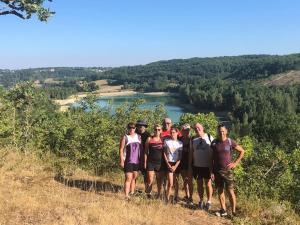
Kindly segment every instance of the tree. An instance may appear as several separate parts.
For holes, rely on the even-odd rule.
[[[0,16],[3,15],[9,15],[9,14],[18,16],[19,18],[26,19],[30,19],[32,15],[33,14],[37,14],[39,20],[42,21],[46,21],[56,12],[50,11],[50,9],[49,8],[45,8],[43,4],[46,1],[44,0],[0,0],[0,11]],[[52,0],[46,0],[47,1],[52,2]]]

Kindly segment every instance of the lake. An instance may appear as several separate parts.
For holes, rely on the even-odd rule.
[[[178,122],[180,117],[182,114],[187,112],[187,110],[182,107],[181,107],[179,102],[175,96],[159,96],[140,94],[134,94],[136,95],[124,96],[106,97],[102,97],[97,100],[97,104],[98,104],[102,107],[106,107],[110,104],[108,103],[111,102],[113,108],[117,107],[125,103],[125,102],[129,102],[129,103],[140,98],[145,99],[145,103],[141,105],[141,108],[148,109],[153,109],[155,105],[163,104],[166,109],[167,115],[171,118],[174,123]]]
[[[183,103],[179,101],[178,97],[174,96],[160,96],[140,94],[134,94],[136,95],[124,96],[106,97],[102,97],[97,100],[97,104],[98,104],[102,107],[106,107],[110,104],[108,103],[111,102],[113,108],[117,107],[125,103],[126,102],[132,102],[135,100],[140,98],[145,99],[145,103],[141,105],[141,108],[149,109],[153,109],[155,105],[162,104],[166,109],[167,115],[171,118],[174,123],[179,122],[180,117],[183,113],[192,112],[183,106]],[[218,120],[223,122],[226,121],[226,113],[224,112],[215,112],[216,116],[217,116]],[[208,113],[208,111],[206,110],[199,110],[199,112],[203,112]]]

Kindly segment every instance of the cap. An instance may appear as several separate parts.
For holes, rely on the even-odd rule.
[[[183,125],[182,128],[183,130],[190,129],[190,124],[187,123]]]
[[[136,126],[143,126],[147,127],[148,125],[146,121],[142,120],[138,120],[136,123]]]

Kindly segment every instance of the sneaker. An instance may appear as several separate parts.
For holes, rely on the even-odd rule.
[[[186,195],[182,200],[182,201],[187,202],[189,201],[189,199]]]
[[[151,193],[147,193],[147,198],[149,199],[153,199],[153,197]]]
[[[187,202],[186,202],[188,206],[193,206],[193,199],[192,198],[188,198]]]
[[[203,201],[200,201],[199,204],[199,209],[202,209],[200,210],[204,209],[205,205]]]
[[[220,209],[222,210],[216,212],[216,216],[220,217],[224,217],[228,215],[226,211],[224,209]]]
[[[205,210],[209,211],[211,208],[211,203],[209,202],[207,202],[205,206]]]
[[[172,202],[173,205],[177,204],[179,199],[178,199],[177,195],[176,197],[173,197]]]

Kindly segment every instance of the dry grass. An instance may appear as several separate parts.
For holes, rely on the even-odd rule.
[[[272,78],[264,82],[264,85],[271,86],[278,86],[289,85],[300,84],[300,71],[295,71],[294,70],[284,73],[273,76]]]
[[[4,150],[0,150],[0,224],[60,224],[173,224],[228,224],[229,221],[212,216],[199,210],[193,210],[185,208],[179,205],[165,205],[159,201],[150,201],[143,198],[135,197],[129,202],[124,201],[123,194],[119,192],[115,193],[110,191],[87,191],[80,188],[66,186],[65,184],[54,180],[54,174],[49,166],[46,165],[32,155],[25,155],[12,151],[8,153]],[[91,180],[101,182],[106,178],[91,177],[83,172],[79,172],[71,179]]]

